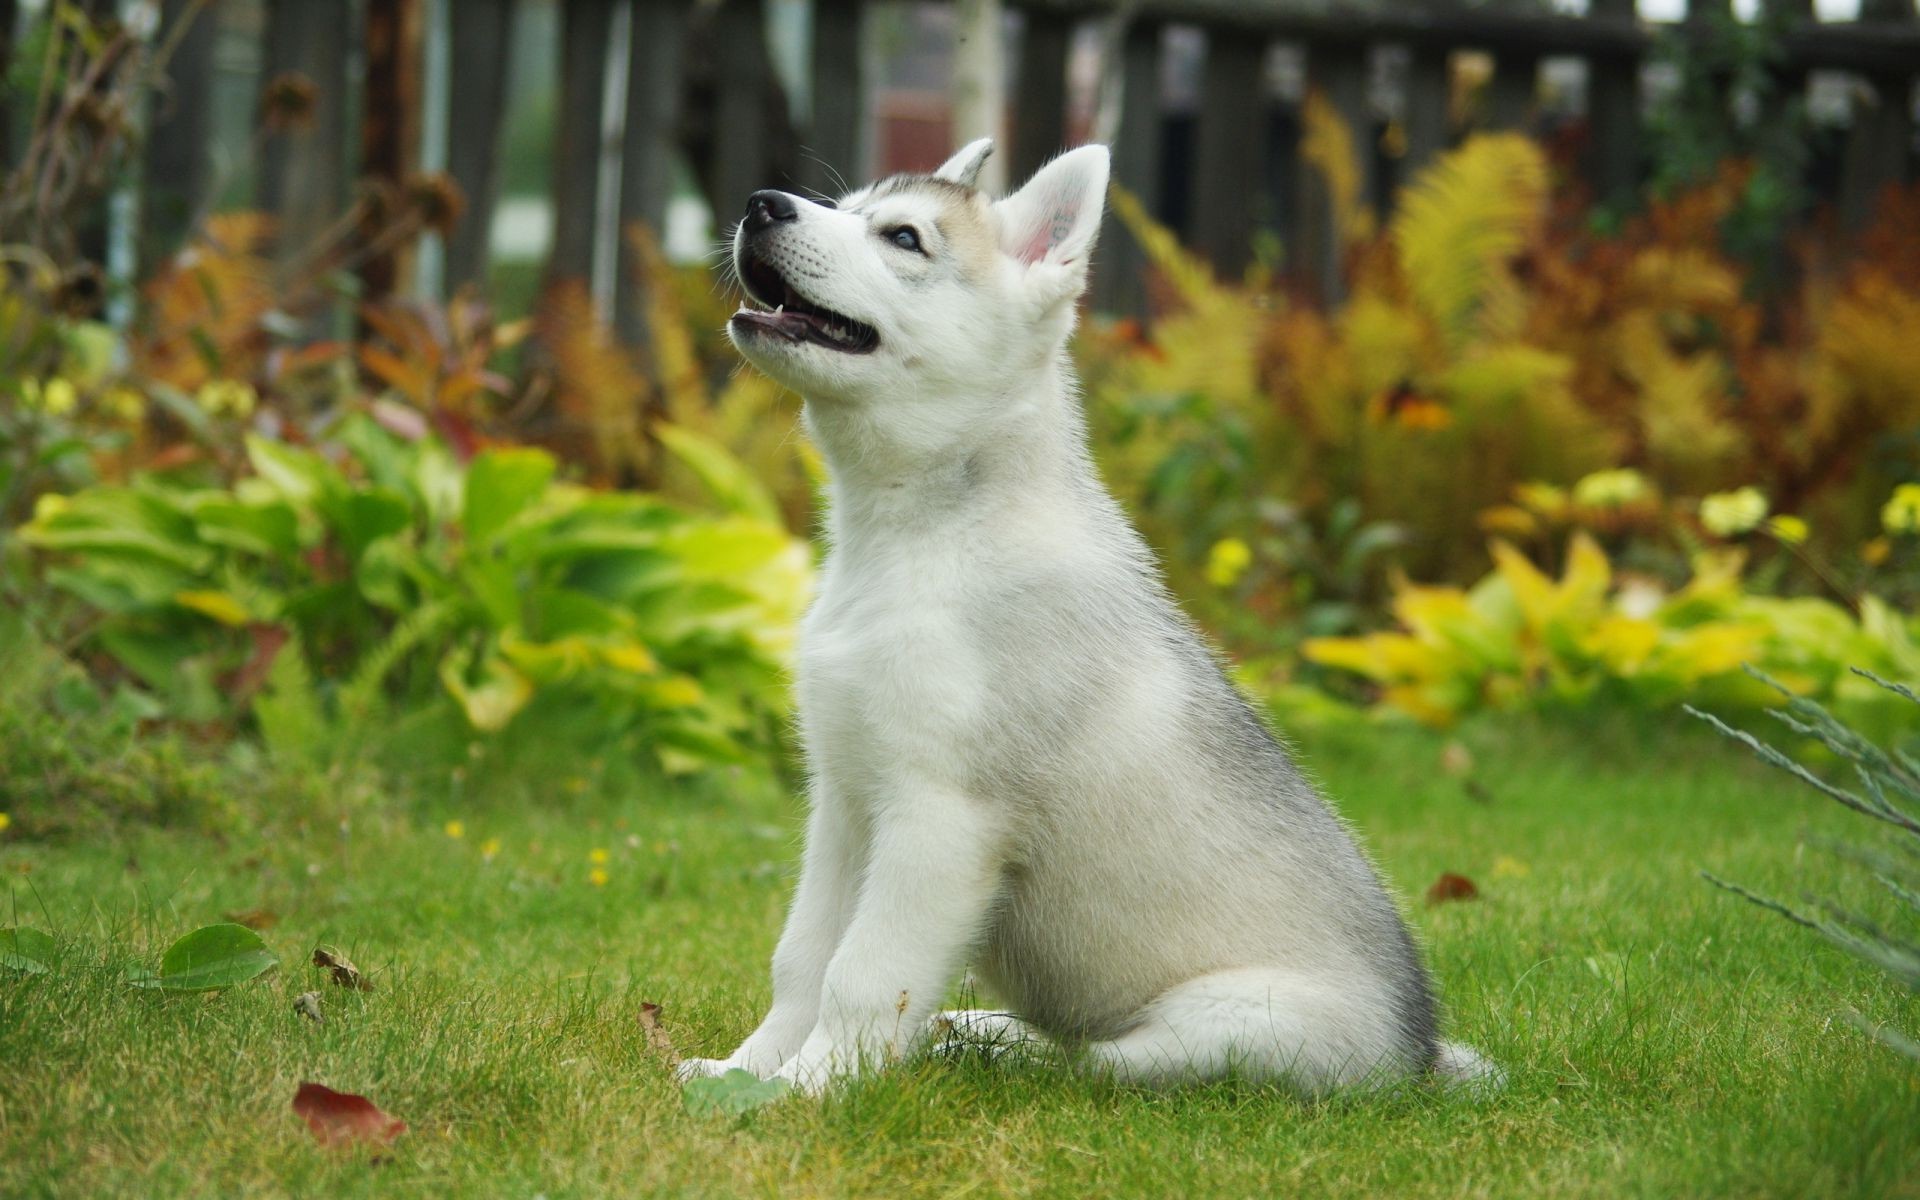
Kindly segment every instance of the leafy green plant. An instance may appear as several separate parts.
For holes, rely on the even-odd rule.
[[[1920,650],[1912,620],[1868,596],[1858,617],[1824,599],[1751,595],[1742,588],[1743,555],[1736,550],[1700,554],[1688,584],[1670,592],[1650,577],[1617,575],[1601,546],[1583,531],[1571,537],[1561,578],[1551,578],[1507,542],[1493,542],[1494,571],[1469,589],[1399,583],[1392,606],[1402,630],[1358,637],[1311,640],[1302,649],[1308,660],[1356,674],[1376,684],[1383,704],[1429,724],[1446,725],[1479,708],[1516,709],[1547,703],[1576,704],[1606,697],[1640,707],[1665,707],[1687,699],[1751,705],[1766,695],[1741,668],[1758,662],[1798,692],[1865,704],[1880,695],[1848,672],[1845,664],[1866,661],[1900,672],[1920,672]]]
[[[647,495],[595,491],[558,481],[556,461],[542,450],[508,447],[485,450],[463,463],[449,446],[396,414],[351,414],[319,448],[252,437],[245,444],[251,472],[230,487],[202,485],[189,476],[149,473],[124,484],[44,497],[20,536],[40,552],[46,583],[76,600],[83,618],[78,645],[159,705],[159,714],[177,722],[254,725],[275,752],[294,761],[334,762],[438,724],[455,746],[500,732],[539,706],[564,711],[581,742],[635,727],[669,770],[749,760],[770,735],[784,689],[780,674],[809,569],[804,545],[767,517],[772,505],[737,473],[724,479],[726,454],[706,445],[702,462],[726,508],[703,516]]]
[[[0,930],[0,968],[20,975],[47,974],[57,954],[57,946],[52,937],[44,932],[30,927],[8,927]]]
[[[1920,809],[1920,761],[1899,745],[1877,745],[1812,700],[1797,696],[1762,675],[1785,699],[1785,705],[1769,713],[1795,734],[1815,740],[1853,773],[1858,791],[1821,777],[1782,751],[1689,705],[1686,711],[1840,805],[1893,829],[1896,840],[1881,846],[1834,846],[1835,851],[1868,873],[1907,915],[1907,933],[1891,927],[1832,898],[1809,897],[1815,911],[1800,910],[1705,872],[1708,881],[1817,932],[1850,953],[1886,971],[1908,989],[1920,994],[1920,943],[1910,932],[1920,917]],[[1890,1027],[1868,1025],[1855,1013],[1851,1018],[1885,1044],[1920,1064],[1920,1040]],[[1920,705],[1920,697],[1911,688],[1856,669],[1856,673],[1902,701]]]

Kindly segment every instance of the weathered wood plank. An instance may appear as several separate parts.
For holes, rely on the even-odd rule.
[[[194,0],[166,0],[162,7],[162,36],[170,36],[182,21],[190,21],[176,45],[166,73],[167,83],[156,99],[150,121],[143,172],[139,256],[144,276],[152,265],[175,251],[208,198],[212,128],[211,89],[218,16],[215,6]],[[0,24],[0,31],[10,31],[10,24]],[[1,12],[0,23],[9,19]]]
[[[1415,47],[1408,64],[1403,122],[1405,146],[1400,162],[1399,178],[1403,182],[1412,177],[1449,147],[1452,133],[1450,120],[1451,82],[1450,56],[1443,47]]]
[[[1267,113],[1263,75],[1265,41],[1240,29],[1209,28],[1197,139],[1196,167],[1192,181],[1193,241],[1224,276],[1237,276],[1250,263],[1257,204],[1261,193]]]
[[[866,90],[862,70],[862,27],[866,9],[865,0],[814,0],[812,45],[810,50],[812,87],[808,153],[802,164],[801,183],[825,195],[840,195],[866,174],[865,150],[861,143],[865,116]]]
[[[510,41],[517,0],[455,0],[449,10],[452,69],[450,74],[447,169],[466,195],[466,213],[446,245],[446,284],[449,291],[486,281],[489,241],[497,198],[500,172],[499,143],[505,108]]]
[[[1163,27],[1155,22],[1131,22],[1123,36],[1118,55],[1119,117],[1112,148],[1114,180],[1137,198],[1150,215],[1161,212],[1161,153],[1160,68]],[[1110,213],[1106,219],[1094,265],[1093,306],[1100,311],[1143,317],[1148,313],[1147,260],[1130,232]]]
[[[1303,161],[1295,172],[1296,192],[1288,241],[1289,270],[1305,289],[1330,305],[1344,298],[1346,290],[1341,239],[1334,203],[1322,172]],[[1372,116],[1368,105],[1368,53],[1362,44],[1345,41],[1310,44],[1307,50],[1308,91],[1323,98],[1346,124],[1353,142],[1361,178],[1361,195],[1370,203],[1373,192]]]
[[[1590,55],[1588,65],[1588,123],[1590,139],[1586,166],[1589,182],[1597,198],[1606,203],[1619,204],[1630,201],[1639,185],[1642,134],[1639,91],[1640,59],[1636,53],[1607,52]],[[1595,20],[1619,20],[1631,18],[1635,0],[1591,0]]]
[[[1013,185],[1025,179],[1066,146],[1066,76],[1074,22],[1063,14],[1041,11],[1028,12],[1020,45],[1017,76],[1010,92],[1014,108],[1009,180]]]
[[[348,110],[352,98],[349,71],[357,24],[352,0],[270,0],[266,22],[262,85],[271,88],[275,80],[296,74],[314,87],[313,109],[307,121],[266,134],[256,186],[256,206],[278,218],[278,253],[283,262],[312,251],[317,237],[341,217],[346,205],[349,153]]]
[[[615,0],[563,0],[561,15],[561,90],[553,172],[554,235],[546,273],[546,287],[566,280],[590,283],[601,230],[598,183],[605,115],[605,86]]]
[[[1870,223],[1884,188],[1906,180],[1910,171],[1914,133],[1913,102],[1916,80],[1920,80],[1920,54],[1901,64],[1860,72],[1863,88],[1857,90],[1851,126],[1843,154],[1839,210],[1844,226],[1858,230]],[[1920,31],[1920,17],[1910,0],[1862,0],[1859,24],[1874,29]]]
[[[658,234],[664,226],[677,150],[676,128],[684,83],[681,65],[690,0],[633,0],[629,74],[621,162],[619,223],[622,234],[621,261],[631,265],[615,283],[615,326],[623,340],[638,344],[646,341],[646,282],[639,274],[646,268],[629,253],[624,241],[626,231],[640,223]]]
[[[416,164],[419,146],[424,14],[420,0],[367,0],[363,44],[367,62],[360,122],[360,172],[389,186],[396,204]],[[384,226],[369,223],[363,231],[364,244],[380,247],[362,256],[357,269],[365,299],[372,300],[392,294],[401,279],[410,276],[408,247],[383,244]]]

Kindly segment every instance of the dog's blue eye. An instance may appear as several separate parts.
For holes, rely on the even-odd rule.
[[[918,234],[912,227],[901,226],[889,231],[886,236],[897,246],[903,249],[916,252],[921,251],[922,247]]]

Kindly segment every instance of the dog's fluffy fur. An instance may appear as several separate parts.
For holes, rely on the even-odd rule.
[[[971,186],[990,143],[970,145],[933,175],[890,178],[829,205],[786,196],[738,229],[733,256],[749,293],[774,312],[743,307],[729,329],[746,358],[805,397],[805,424],[830,465],[826,562],[800,638],[797,697],[812,786],[803,871],[773,962],[773,1003],[762,1024],[726,1059],[690,1061],[688,1075],[740,1068],[814,1090],[908,1051],[935,1023],[933,1009],[966,964],[1018,1015],[947,1020],[944,1025],[1030,1028],[1066,1044],[1076,1061],[1134,1082],[1169,1083],[1237,1074],[1282,1081],[1303,1094],[1425,1073],[1484,1079],[1494,1070],[1469,1049],[1438,1041],[1434,1000],[1416,946],[1362,850],[1235,689],[1164,589],[1148,549],[1101,484],[1090,460],[1067,349],[1108,185],[1108,151],[1089,145],[1056,158],[1015,194],[996,203]],[[874,335],[856,347],[811,338],[807,323]]]

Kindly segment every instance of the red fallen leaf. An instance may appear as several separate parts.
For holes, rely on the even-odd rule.
[[[1475,899],[1479,897],[1479,889],[1471,880],[1464,876],[1453,873],[1442,873],[1426,892],[1426,903],[1431,906],[1451,901]]]
[[[385,1113],[364,1096],[336,1091],[318,1083],[302,1082],[292,1103],[293,1110],[306,1121],[317,1140],[324,1146],[343,1145],[358,1141],[386,1144],[408,1129],[406,1122]]]

